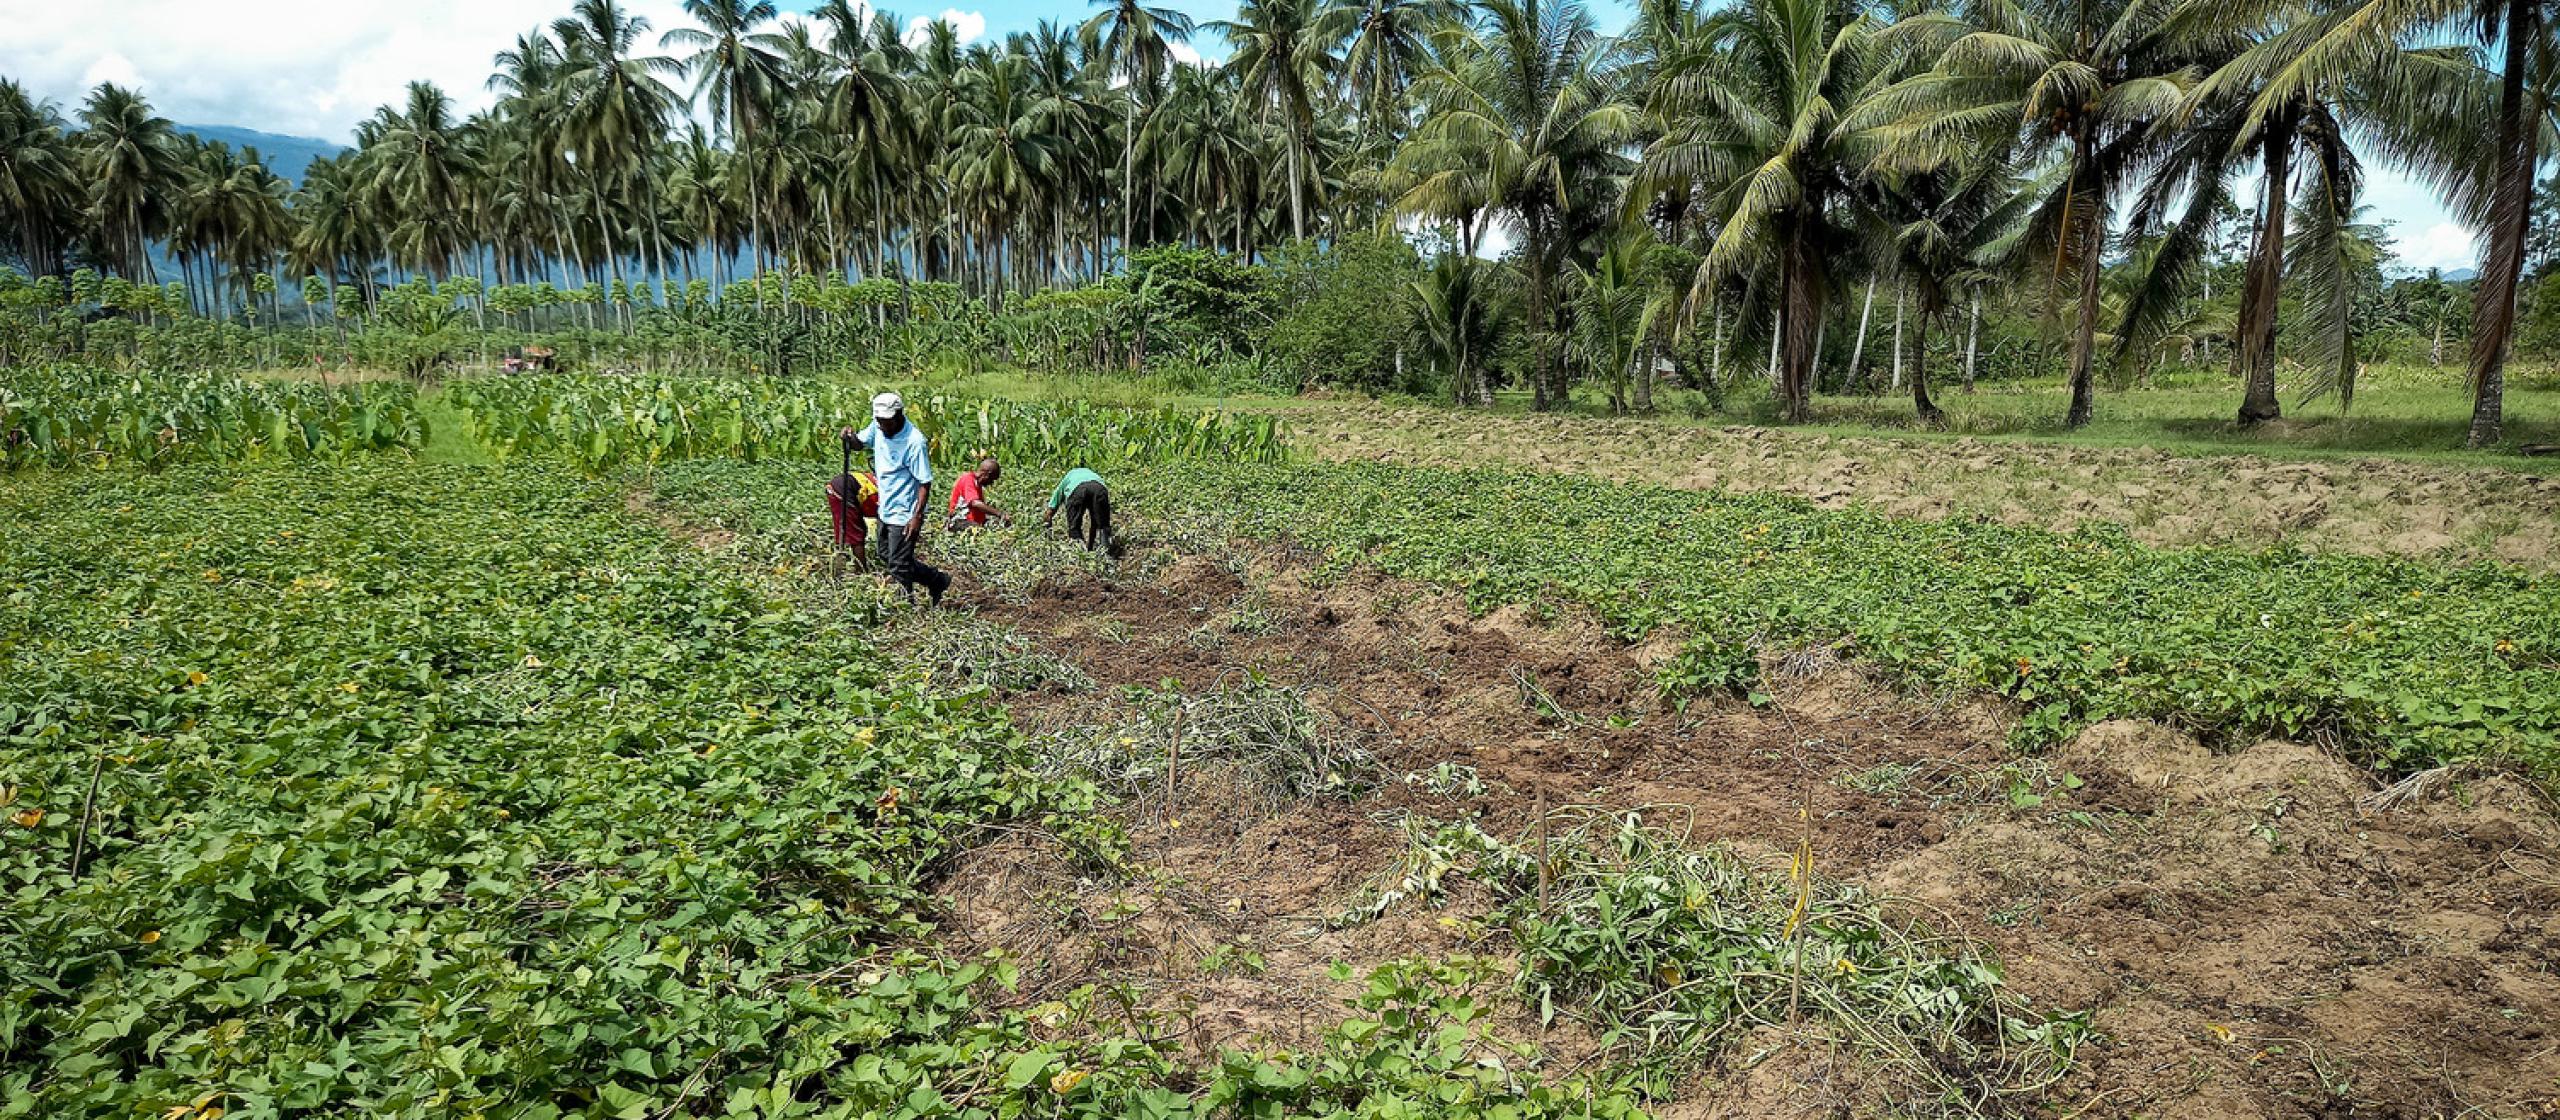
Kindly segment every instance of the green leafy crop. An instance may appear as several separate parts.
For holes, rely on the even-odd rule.
[[[34,467],[157,465],[194,460],[335,459],[356,453],[423,446],[427,435],[413,388],[402,384],[364,384],[336,387],[251,381],[233,374],[137,374],[60,366],[0,372],[0,471]]]
[[[1865,509],[1826,511],[1796,499],[1699,493],[1525,473],[1376,466],[1239,466],[1184,464],[1130,476],[1126,508],[1256,536],[1283,535],[1396,575],[1465,588],[1475,604],[1578,602],[1627,635],[1678,625],[1695,643],[1665,670],[1671,691],[1750,687],[1757,676],[1738,646],[1842,641],[1864,660],[1922,685],[1990,690],[2021,704],[2027,740],[2050,741],[2087,722],[2125,716],[2165,720],[2216,737],[2323,737],[2382,768],[2399,770],[2485,756],[2519,759],[2547,780],[2560,774],[2560,585],[2500,566],[2444,567],[2404,561],[2268,551],[2153,549],[2105,526],[2070,534],[1970,522],[1898,519]]]
[[[626,516],[611,489],[532,471],[395,468],[387,462],[330,469],[53,475],[0,491],[0,779],[10,803],[0,824],[0,1116],[153,1115],[216,1093],[232,1116],[535,1116],[717,1111],[713,1102],[831,1044],[854,1011],[837,978],[888,939],[916,933],[927,868],[987,822],[1091,803],[1087,787],[1032,777],[1002,713],[898,679],[859,636],[771,599]]]
[[[831,459],[837,454],[839,429],[869,425],[872,387],[846,382],[556,376],[464,380],[446,389],[444,398],[463,414],[470,435],[502,459],[528,453],[558,454],[590,472],[694,458]],[[1274,462],[1286,454],[1275,420],[1266,416],[1118,409],[1090,405],[959,399],[937,395],[908,402],[909,415],[926,435],[940,464],[963,465],[974,455],[993,454],[1011,461],[1075,462],[1103,466],[1201,459],[1228,462]]]

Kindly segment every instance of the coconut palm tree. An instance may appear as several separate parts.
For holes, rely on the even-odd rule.
[[[1491,302],[1484,277],[1490,266],[1465,253],[1444,254],[1425,277],[1413,283],[1424,310],[1421,320],[1425,343],[1425,359],[1436,363],[1449,378],[1453,403],[1463,406],[1470,403],[1491,406],[1491,386],[1485,378],[1481,358],[1492,346]]]
[[[1895,165],[1915,168],[1960,161],[1969,153],[2004,148],[2017,138],[2053,152],[2068,172],[2037,217],[2043,236],[2052,243],[2056,278],[2077,270],[2076,314],[2069,363],[2070,402],[2064,422],[2080,428],[2094,416],[2094,357],[2108,219],[2128,175],[2155,136],[2153,124],[2179,111],[2197,77],[2190,67],[2196,53],[2160,0],[1968,0],[1961,18],[1926,15],[1903,21],[1913,29],[1962,28],[1930,73],[1904,80],[1873,103],[1879,142]]]
[[[471,177],[476,173],[475,155],[462,123],[455,118],[451,98],[430,82],[411,82],[401,106],[384,106],[357,130],[366,189],[379,213],[393,217],[386,244],[402,265],[444,278],[464,259],[470,243],[470,227],[463,208]]]
[[[1964,167],[1950,166],[1899,177],[1887,184],[1877,208],[1889,227],[1882,253],[1898,283],[1913,297],[1916,338],[1908,381],[1917,418],[1934,426],[1945,417],[1931,395],[1927,363],[1931,328],[1952,312],[1959,297],[1971,294],[1995,276],[2014,269],[2016,248],[2032,217],[2039,194],[2018,175],[2009,153],[1984,153]]]
[[[1637,222],[1612,236],[1588,267],[1576,266],[1573,273],[1573,350],[1607,386],[1613,413],[1629,411],[1628,388],[1642,342],[1651,332],[1658,305],[1653,298],[1651,253],[1659,246],[1650,229]]]
[[[1136,0],[1091,0],[1101,10],[1089,18],[1079,29],[1089,51],[1102,57],[1123,82],[1123,173],[1121,184],[1123,215],[1120,244],[1124,258],[1133,243],[1136,205],[1136,154],[1141,110],[1152,107],[1171,59],[1171,45],[1188,42],[1196,27],[1191,17],[1176,9],[1162,6],[1150,7]]]
[[[1235,51],[1226,66],[1238,72],[1245,88],[1255,94],[1280,121],[1287,167],[1292,234],[1297,240],[1307,237],[1304,190],[1315,163],[1313,153],[1318,93],[1328,87],[1335,63],[1318,32],[1314,0],[1241,0],[1236,21],[1216,21],[1208,25],[1224,35]]]
[[[1796,423],[1808,418],[1818,334],[1838,270],[1849,267],[1863,230],[1856,195],[1865,187],[1878,141],[1853,111],[1887,88],[1897,57],[1873,19],[1825,0],[1752,0],[1706,17],[1657,69],[1649,111],[1666,131],[1645,150],[1636,198],[1694,197],[1711,233],[1693,288],[1701,295],[1744,275],[1765,274],[1776,297],[1777,388],[1785,418]]]
[[[1220,245],[1222,223],[1233,229],[1232,250],[1251,261],[1257,249],[1255,219],[1261,206],[1261,166],[1250,111],[1236,92],[1232,74],[1222,69],[1184,64],[1175,67],[1164,108],[1147,121],[1141,143],[1173,192],[1184,199],[1188,232],[1200,243]]]
[[[60,115],[50,103],[34,99],[14,80],[0,78],[0,236],[32,277],[63,272],[66,252],[80,224],[81,202],[76,155]]]
[[[1087,202],[1095,275],[1099,272],[1102,213],[1100,199],[1108,179],[1096,170],[1106,164],[1110,128],[1104,104],[1109,92],[1101,69],[1088,56],[1075,29],[1055,21],[1043,20],[1021,45],[1030,65],[1031,89],[1064,157],[1049,185],[1046,220],[1050,229],[1050,276],[1062,280],[1073,270],[1068,263],[1079,255],[1073,248],[1071,206],[1080,199]]]
[[[1414,84],[1425,117],[1394,158],[1409,185],[1396,205],[1407,214],[1471,221],[1478,206],[1491,211],[1518,236],[1526,282],[1526,311],[1534,349],[1533,397],[1540,410],[1565,403],[1563,368],[1556,351],[1556,284],[1566,249],[1582,233],[1598,228],[1630,163],[1621,149],[1636,123],[1609,63],[1608,48],[1585,8],[1571,0],[1485,0],[1475,29],[1448,32],[1444,50]]]
[[[129,279],[156,284],[158,279],[149,259],[148,241],[165,229],[169,200],[180,187],[184,174],[173,124],[154,113],[139,92],[104,82],[92,91],[79,113],[82,130],[76,135],[81,177],[88,188],[90,217],[97,231],[101,257]]]
[[[1331,0],[1322,8],[1313,31],[1319,41],[1340,52],[1341,70],[1349,85],[1351,99],[1360,112],[1362,135],[1400,140],[1408,112],[1407,91],[1426,59],[1428,39],[1435,30],[1463,19],[1465,7],[1456,0]]]
[[[782,76],[781,60],[756,40],[758,29],[775,19],[778,10],[770,0],[686,0],[684,11],[703,27],[670,29],[661,38],[661,46],[691,48],[695,52],[681,63],[695,78],[694,96],[710,114],[717,138],[728,140],[739,154],[749,228],[749,246],[760,270],[763,262],[767,200],[759,182],[755,150],[759,130],[772,119],[772,103]],[[755,288],[761,309],[763,286]]]
[[[288,200],[295,227],[287,261],[296,271],[327,276],[334,282],[350,282],[370,277],[368,263],[380,254],[379,223],[364,205],[356,152],[315,158],[304,171],[301,185]]]
[[[2432,93],[2440,124],[2415,135],[2379,135],[2379,146],[2398,156],[2421,150],[2435,157],[2421,171],[2487,243],[2474,295],[2470,363],[2475,397],[2468,440],[2475,448],[2496,443],[2502,436],[2504,374],[2526,259],[2534,179],[2560,104],[2560,49],[2552,42],[2552,0],[2340,0],[2282,71],[2269,76],[2262,101],[2312,91],[2340,76],[2387,71],[2408,44],[2437,41],[2449,30],[2465,34],[2491,51],[2493,80],[2473,94]]]
[[[994,281],[1002,266],[994,258],[1009,247],[1020,250],[1015,235],[1024,219],[1036,212],[1064,157],[1060,138],[1049,128],[1047,105],[1033,93],[1029,59],[1008,53],[970,71],[968,95],[963,99],[952,135],[952,155],[949,166],[953,187],[980,218],[979,250],[988,256],[989,289],[1000,309],[1003,284]]]
[[[2296,205],[2329,207],[2330,215],[2311,228],[2341,232],[2350,227],[2334,218],[2357,208],[2351,193],[2361,177],[2357,141],[2403,167],[2426,175],[2469,158],[2464,118],[2487,110],[2492,88],[2464,49],[2390,46],[2348,68],[2309,58],[2352,10],[2285,0],[2267,4],[2232,4],[2216,0],[2185,0],[2174,19],[2192,50],[2225,59],[2190,90],[2180,111],[2156,124],[2162,150],[2137,198],[2129,236],[2160,236],[2145,286],[2133,294],[2117,348],[2119,359],[2151,344],[2166,308],[2182,303],[2200,271],[2220,214],[2238,206],[2236,167],[2253,158],[2259,163],[2257,225],[2240,294],[2234,346],[2245,389],[2238,419],[2245,426],[2281,417],[2275,374],[2278,325],[2291,213]],[[2165,212],[2182,197],[2185,217],[2164,225]],[[2311,250],[2334,258],[2344,247],[2315,244]]]
[[[627,13],[615,0],[576,0],[571,16],[556,21],[552,27],[563,46],[567,64],[560,80],[558,115],[562,144],[586,170],[631,194],[634,185],[649,235],[656,275],[662,280],[668,271],[656,164],[678,96],[661,79],[682,74],[682,66],[670,58],[636,55],[637,45],[650,28],[648,19]]]

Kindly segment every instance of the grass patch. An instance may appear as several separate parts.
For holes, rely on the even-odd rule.
[[[1305,796],[1351,796],[1375,784],[1378,766],[1359,733],[1307,704],[1302,692],[1253,677],[1225,682],[1207,692],[1187,693],[1172,688],[1131,690],[1134,712],[1123,722],[1065,727],[1048,732],[1036,747],[1054,773],[1089,778],[1121,801],[1134,804],[1163,797],[1171,765],[1187,772],[1203,768],[1225,771],[1262,796],[1266,810]]]
[[[1602,1042],[1653,1069],[1661,1087],[1757,1028],[1813,1022],[1891,1076],[1871,1085],[1903,1115],[1996,1113],[1986,1102],[2031,1099],[2060,1079],[2090,1031],[2086,1016],[2039,1013],[2008,988],[1996,962],[1979,945],[1929,930],[1854,886],[1819,877],[1765,874],[1722,847],[1685,848],[1630,813],[1571,816],[1546,840],[1503,841],[1470,822],[1442,823],[1408,819],[1405,861],[1349,920],[1375,915],[1403,901],[1440,899],[1455,875],[1491,889],[1497,907],[1492,919],[1518,946],[1515,991],[1548,1019],[1575,1016],[1600,1030]]]

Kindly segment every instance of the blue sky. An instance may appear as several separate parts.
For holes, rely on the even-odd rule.
[[[263,0],[253,8],[188,0],[0,0],[0,72],[68,109],[101,80],[136,85],[168,116],[183,123],[236,126],[345,143],[356,121],[395,98],[410,79],[435,80],[467,108],[486,104],[490,57],[519,35],[565,13],[571,0],[440,0],[432,4],[398,4],[361,0]],[[2420,185],[2377,167],[2369,171],[2367,200],[2373,220],[2390,222],[2405,266],[2469,267],[2478,257],[2473,240]],[[912,21],[944,15],[966,31],[996,36],[1033,27],[1045,17],[1078,23],[1094,10],[1088,4],[1041,0],[941,0],[943,7],[882,5]],[[660,30],[687,24],[678,0],[623,0]],[[1232,2],[1170,0],[1202,22],[1232,15]],[[1615,31],[1633,9],[1625,3],[1598,3],[1603,26]],[[1224,44],[1206,35],[1196,49],[1210,59],[1224,55]]]

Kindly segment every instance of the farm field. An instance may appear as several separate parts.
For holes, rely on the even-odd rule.
[[[1064,456],[1105,465],[1126,512],[1126,554],[1109,564],[1028,530],[926,540],[963,579],[953,611],[916,615],[824,549],[825,435],[861,389],[568,378],[451,386],[413,404],[401,386],[283,391],[286,438],[227,441],[229,390],[153,406],[175,432],[64,423],[66,454],[0,475],[1,970],[20,978],[0,1008],[0,1116],[1054,1116],[2537,1115],[2560,1103],[2559,836],[2545,791],[2560,766],[2560,604],[2548,579],[2516,565],[2152,545],[2096,522],[2068,531],[1532,472],[1310,461],[1280,452],[1302,421],[936,398],[923,416],[947,457],[1003,450],[1006,508],[1028,508]],[[377,444],[337,436],[359,391],[391,421]],[[63,389],[19,415],[84,416]],[[486,462],[418,462],[459,440]]]
[[[1112,971],[1147,976],[1169,1002],[1197,1007],[1201,1042],[1303,1032],[1331,962],[1410,951],[1508,951],[1529,962],[1524,993],[1545,995],[1541,970],[1593,968],[1543,1038],[1563,1053],[1598,1042],[1673,1080],[1653,1109],[1661,1116],[1869,1115],[1949,1088],[1854,1028],[1824,1031],[1820,1045],[1765,1022],[1688,1019],[1680,981],[1705,966],[1684,877],[1666,874],[1648,894],[1623,883],[1570,903],[1586,930],[1554,931],[1521,916],[1538,883],[1485,871],[1482,842],[1416,822],[1466,821],[1489,836],[1533,844],[1543,807],[1558,846],[1604,840],[1621,813],[1782,880],[1802,842],[1820,870],[1987,952],[2022,1008],[2074,1049],[2067,1069],[2041,1065],[1953,1114],[1991,1112],[1991,1099],[2081,1115],[2315,1115],[2330,1109],[2529,1116],[2560,1089],[2560,1068],[2532,1020],[2560,1004],[2560,981],[2545,963],[2557,831],[2529,783],[2492,777],[2379,814],[2362,805],[2382,783],[2320,748],[2233,733],[2215,749],[2153,722],[2103,722],[2046,751],[2013,751],[2020,710],[1964,690],[1911,690],[1820,647],[1768,657],[1760,704],[1706,695],[1685,708],[1662,700],[1664,669],[1683,660],[1677,641],[1625,641],[1579,606],[1533,609],[1454,589],[1492,581],[1425,575],[1384,545],[1235,547],[1236,522],[1201,515],[1215,503],[1275,509],[1312,526],[1306,474],[1183,467],[1165,472],[1158,517],[1111,575],[1023,563],[992,541],[967,551],[985,600],[977,616],[1029,641],[1006,658],[1012,718],[1034,741],[1122,743],[1101,768],[1129,806],[1134,853],[1164,869],[1150,884],[1064,890],[1064,856],[1035,837],[974,854],[944,889],[964,942],[1025,955],[1027,976],[1060,986]],[[775,500],[797,481],[782,467],[693,463],[656,480],[661,506],[716,552],[750,558],[813,557],[811,525]],[[1378,773],[1357,795],[1276,799],[1262,778],[1221,775],[1209,749],[1240,723],[1265,751],[1336,766],[1366,753]],[[1207,771],[1168,797],[1157,764],[1180,720]],[[1388,478],[1412,497],[1414,472],[1324,470],[1330,494]],[[1599,864],[1653,874],[1644,846],[1618,841]],[[1392,535],[1388,502],[1339,519]],[[1517,498],[1469,475],[1463,489],[1493,509]],[[1301,697],[1307,711],[1268,711],[1268,687]]]
[[[2494,561],[2544,572],[2560,569],[2560,483],[2543,464],[2560,461],[2502,456],[2495,466],[2433,456],[2365,455],[2349,451],[2267,457],[2205,447],[2108,446],[1995,435],[1927,435],[1869,428],[1790,429],[1638,419],[1463,415],[1440,409],[1328,402],[1282,411],[1299,447],[1327,461],[1539,469],[1681,488],[1787,494],[1835,509],[1859,503],[1901,517],[1979,519],[2059,531],[2086,524],[2117,524],[2145,543],[2174,546],[2287,544],[2307,550],[2452,562]]]
[[[145,0],[96,0],[10,20],[0,78],[0,1120],[2560,1120],[2560,178],[2546,154],[2559,3],[1722,0],[1089,0],[909,14],[845,0],[545,0],[505,8],[341,3],[322,20]]]

